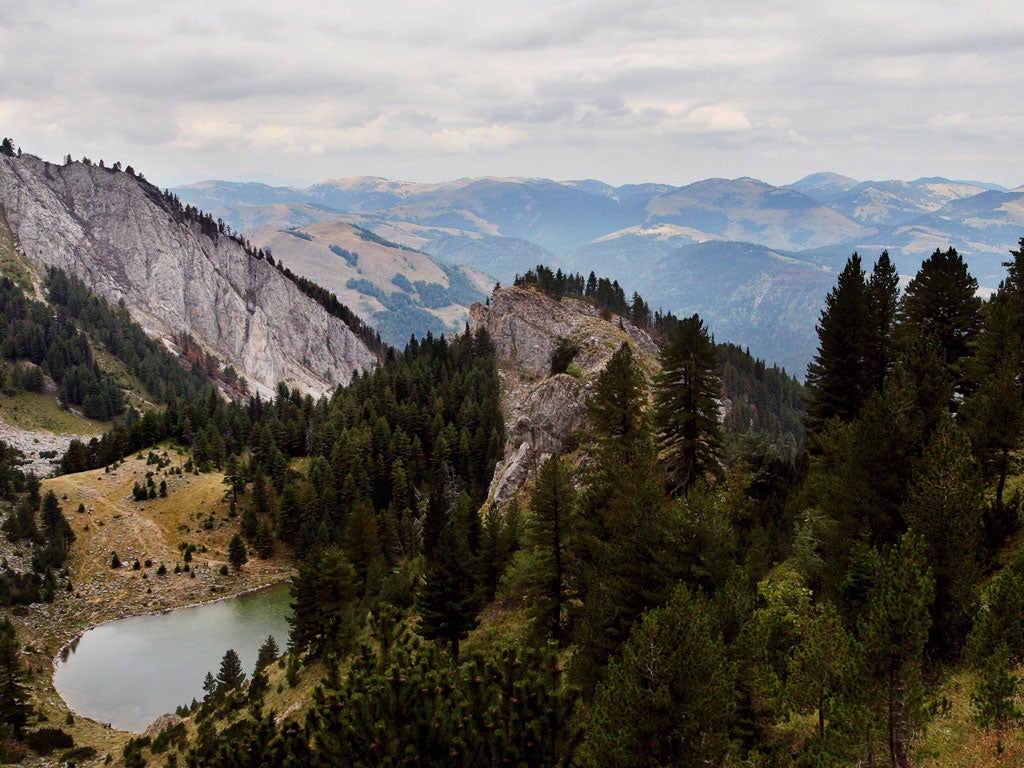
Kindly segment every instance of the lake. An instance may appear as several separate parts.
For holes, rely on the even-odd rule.
[[[159,716],[204,697],[203,682],[207,672],[217,675],[224,652],[231,647],[238,653],[247,676],[251,676],[259,646],[272,634],[282,652],[288,640],[289,586],[285,584],[235,597],[165,613],[114,620],[88,630],[63,650],[54,674],[54,687],[73,711],[125,731],[141,732]]]

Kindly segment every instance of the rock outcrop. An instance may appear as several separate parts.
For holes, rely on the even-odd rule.
[[[350,380],[355,371],[374,368],[377,358],[343,322],[329,314],[265,260],[250,257],[239,243],[226,236],[211,238],[203,234],[198,223],[180,216],[155,187],[134,175],[77,162],[58,166],[25,154],[18,158],[0,156],[0,201],[27,258],[38,267],[53,265],[80,276],[96,293],[113,302],[124,301],[135,319],[149,332],[167,339],[173,333],[188,333],[224,363],[232,366],[260,392],[269,393],[282,381],[316,396]]]
[[[495,289],[488,306],[476,304],[471,308],[471,326],[488,330],[496,349],[497,363],[502,384],[502,407],[506,422],[507,441],[503,458],[496,469],[490,492],[492,500],[499,505],[506,503],[523,485],[543,460],[553,453],[569,453],[578,447],[580,433],[589,428],[586,405],[598,375],[623,342],[631,343],[651,372],[656,366],[657,346],[648,334],[623,318],[602,319],[596,306],[581,300],[566,298],[559,300],[528,286]],[[568,373],[550,374],[552,354],[563,338],[577,348]]]

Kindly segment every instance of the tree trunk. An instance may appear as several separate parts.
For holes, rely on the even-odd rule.
[[[909,760],[907,752],[906,695],[906,675],[903,663],[899,662],[891,672],[890,683],[890,725],[891,755],[894,768],[910,768]]]

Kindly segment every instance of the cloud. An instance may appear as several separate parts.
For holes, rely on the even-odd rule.
[[[379,0],[373,4],[326,4],[310,0],[207,3],[189,0],[145,6],[116,0],[0,2],[0,112],[5,130],[27,149],[58,158],[64,154],[118,157],[172,183],[226,172],[249,180],[289,175],[307,182],[353,170],[402,177],[421,171],[452,178],[477,172],[562,177],[574,174],[614,181],[690,181],[699,173],[749,175],[782,182],[825,168],[863,178],[881,168],[910,168],[915,176],[960,172],[1014,186],[1024,179],[1024,134],[1016,64],[1024,50],[1024,12],[1017,3],[983,0],[976,4],[824,0],[811,7],[786,0],[683,0],[610,0],[480,3]]]

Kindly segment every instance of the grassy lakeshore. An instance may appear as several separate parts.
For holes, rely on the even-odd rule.
[[[76,746],[93,746],[97,751],[97,759],[79,764],[101,764],[109,752],[117,761],[130,734],[114,730],[71,712],[52,686],[53,662],[66,644],[90,627],[119,617],[164,611],[226,597],[284,581],[294,573],[287,558],[281,554],[264,561],[253,557],[237,572],[220,573],[228,561],[228,543],[238,528],[238,519],[230,511],[222,474],[215,472],[201,474],[177,473],[187,459],[185,453],[165,444],[153,452],[166,462],[162,469],[146,462],[148,453],[127,458],[111,471],[98,470],[44,480],[42,492],[53,489],[77,537],[69,552],[70,591],[59,591],[51,604],[37,604],[11,611],[24,652],[23,661],[37,716],[33,726],[59,727],[72,735]],[[167,482],[167,498],[133,501],[133,484],[145,482],[149,471],[155,484]],[[46,759],[30,753],[23,765],[55,765],[60,755],[56,752]],[[5,542],[4,556],[19,557],[19,549]],[[184,547],[194,545],[187,573]],[[114,551],[121,562],[120,568],[111,567]],[[157,575],[162,563],[167,573]]]

